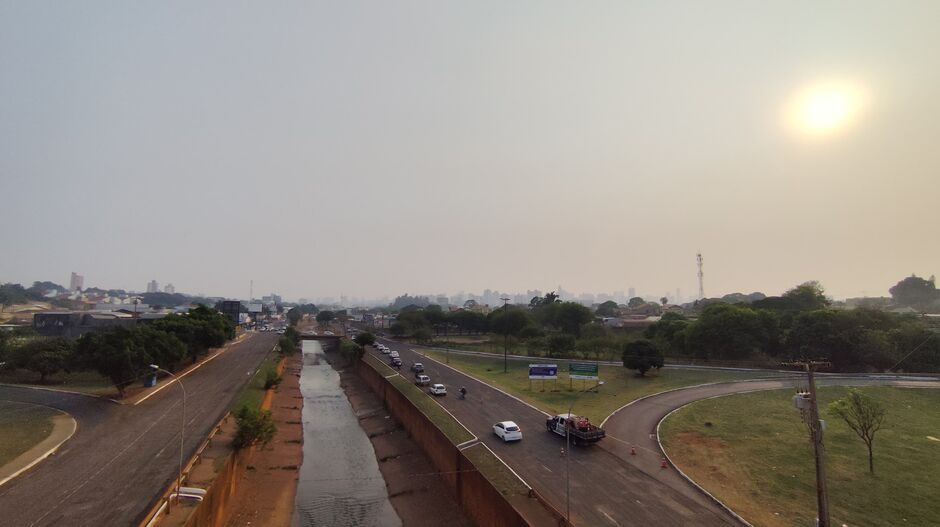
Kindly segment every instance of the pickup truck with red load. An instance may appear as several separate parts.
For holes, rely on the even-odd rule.
[[[570,434],[570,442],[574,445],[590,444],[599,441],[605,437],[605,431],[601,428],[591,424],[587,417],[581,417],[571,414],[560,414],[546,420],[546,425],[547,429],[563,437]]]

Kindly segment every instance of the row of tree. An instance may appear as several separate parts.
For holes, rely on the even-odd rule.
[[[927,372],[940,372],[940,336],[935,333],[919,318],[870,309],[837,310],[828,308],[829,303],[818,283],[807,283],[792,289],[780,297],[769,297],[749,305],[733,304],[715,304],[706,306],[695,321],[674,313],[666,313],[659,322],[648,328],[645,335],[669,356],[680,356],[706,360],[772,362],[794,358],[828,358],[838,371],[883,371],[892,369]]]
[[[234,326],[228,318],[214,310],[199,305],[184,315],[171,314],[162,319],[129,327],[116,327],[105,331],[85,333],[77,340],[35,337],[19,339],[5,339],[0,342],[0,361],[8,368],[22,368],[39,374],[41,383],[47,382],[48,377],[61,371],[92,370],[109,379],[123,396],[126,388],[149,372],[152,363],[172,372],[186,361],[195,361],[211,348],[219,347],[234,336]]]

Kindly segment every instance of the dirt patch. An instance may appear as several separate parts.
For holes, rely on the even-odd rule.
[[[696,431],[684,431],[676,434],[672,441],[678,446],[680,443],[685,445],[708,449],[720,452],[724,450],[727,446],[725,442],[717,438],[707,436]]]
[[[380,471],[385,479],[391,504],[406,527],[430,525],[469,526],[474,524],[464,516],[456,502],[448,491],[445,483],[437,473],[430,461],[397,422],[386,411],[381,402],[360,377],[351,370],[338,369],[341,379],[341,385],[359,420],[360,425],[369,437],[378,460]]]
[[[282,377],[282,382],[275,390],[270,405],[273,417],[278,427],[276,437],[264,448],[255,448],[246,461],[250,465],[236,483],[237,491],[232,500],[233,505],[226,526],[259,526],[286,527],[290,526],[293,514],[299,465],[302,459],[302,428],[293,424],[301,422],[302,407],[294,399],[300,399],[299,376],[303,361],[302,355],[298,353],[288,359]]]

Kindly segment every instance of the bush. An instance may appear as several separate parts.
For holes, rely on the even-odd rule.
[[[264,387],[265,390],[272,388],[278,385],[282,382],[282,377],[277,373],[275,369],[268,369],[265,376]]]
[[[281,355],[292,355],[298,351],[297,346],[294,341],[286,336],[282,336],[279,340],[279,347]]]
[[[662,353],[653,342],[646,340],[637,340],[625,344],[622,358],[624,367],[630,369],[634,369],[638,371],[640,376],[644,376],[647,371],[652,368],[658,369],[664,366],[664,359]]]
[[[271,415],[270,411],[254,409],[247,406],[243,406],[236,412],[235,416],[237,427],[236,433],[233,439],[233,448],[238,449],[249,447],[255,444],[267,445],[273,438],[277,430],[276,426]]]

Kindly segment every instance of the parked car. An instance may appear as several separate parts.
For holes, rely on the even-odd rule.
[[[433,395],[446,395],[447,391],[445,385],[441,384],[432,384],[428,392]]]
[[[422,363],[418,362],[417,362],[412,365],[411,370],[412,371],[416,373],[420,373],[424,372],[424,367]]]
[[[505,442],[514,441],[518,441],[522,439],[522,433],[520,427],[512,421],[505,421],[494,424],[493,428],[494,434]]]
[[[419,374],[415,376],[415,384],[419,386],[425,386],[430,385],[431,381],[427,375]]]

